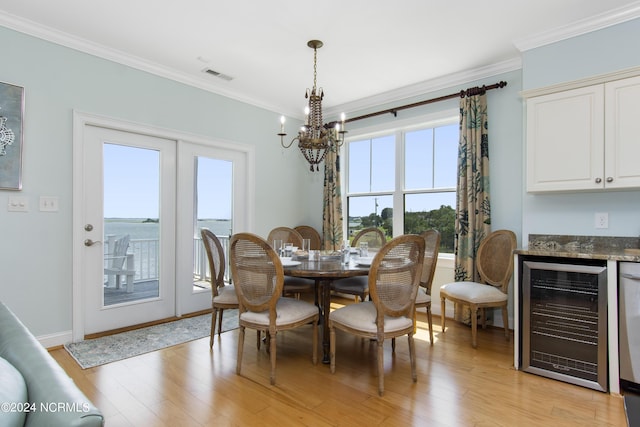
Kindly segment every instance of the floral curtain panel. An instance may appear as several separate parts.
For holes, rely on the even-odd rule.
[[[481,240],[491,232],[490,186],[489,181],[489,152],[486,92],[480,89],[480,93],[461,98],[460,103],[460,136],[458,162],[458,175],[457,198],[455,229],[455,281],[478,281],[479,277],[475,264],[477,251]],[[455,306],[455,319],[470,324],[470,313],[468,307],[463,308]]]
[[[327,151],[324,169],[324,190],[323,213],[323,249],[328,250],[339,250],[343,239],[342,227],[343,226],[342,203],[340,185],[340,158],[336,148]]]

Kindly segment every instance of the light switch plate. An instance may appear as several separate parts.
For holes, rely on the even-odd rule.
[[[28,212],[29,208],[28,198],[24,196],[10,196],[8,199],[8,204],[7,208],[9,212]]]

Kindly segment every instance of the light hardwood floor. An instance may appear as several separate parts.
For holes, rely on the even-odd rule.
[[[607,394],[518,371],[513,368],[513,343],[505,341],[503,329],[478,330],[478,349],[471,348],[470,328],[448,320],[446,335],[441,332],[438,316],[434,316],[435,343],[430,347],[425,314],[419,312],[416,346],[418,382],[411,382],[407,338],[397,339],[395,355],[391,351],[391,342],[385,342],[385,395],[381,398],[377,393],[375,343],[337,332],[336,373],[332,375],[327,364],[311,365],[311,326],[279,334],[277,344],[277,384],[269,385],[269,357],[264,345],[257,351],[253,331],[247,331],[241,376],[236,375],[237,330],[223,333],[210,353],[208,337],[166,349],[83,371],[64,349],[52,350],[52,354],[85,393],[105,413],[107,426],[363,426],[626,426],[622,396]]]

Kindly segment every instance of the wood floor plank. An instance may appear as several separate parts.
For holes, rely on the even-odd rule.
[[[311,327],[280,333],[277,338],[277,383],[272,387],[269,382],[269,356],[264,345],[257,351],[254,332],[247,330],[241,376],[236,374],[237,330],[224,333],[215,339],[214,349],[209,350],[209,337],[83,371],[64,349],[51,350],[53,356],[87,395],[105,413],[107,426],[230,426],[275,425],[279,427],[298,426],[392,426],[427,425],[439,427],[460,426],[626,426],[622,396],[608,394],[515,370],[513,366],[513,342],[505,340],[503,330],[491,328],[478,331],[478,348],[471,348],[469,328],[448,319],[446,333],[442,333],[438,316],[434,316],[434,346],[430,345],[425,314],[418,313],[418,331],[415,336],[418,380],[415,384],[411,378],[407,339],[397,339],[395,355],[391,350],[390,341],[384,345],[385,395],[378,397],[378,387],[375,342],[337,333],[336,372],[331,374],[328,365],[311,363]]]

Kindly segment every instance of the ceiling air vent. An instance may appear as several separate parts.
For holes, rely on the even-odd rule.
[[[206,68],[202,71],[205,73],[215,76],[224,80],[229,81],[233,80],[233,77],[230,76],[219,72],[209,68]]]

